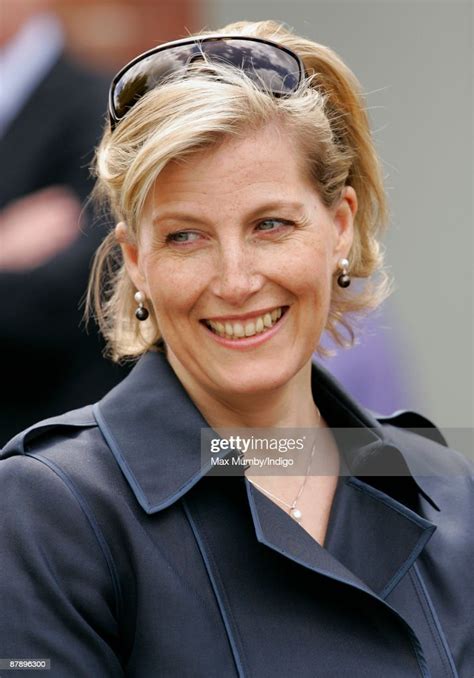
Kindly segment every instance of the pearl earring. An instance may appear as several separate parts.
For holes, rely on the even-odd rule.
[[[138,307],[135,312],[136,318],[140,321],[145,321],[149,316],[149,312],[144,305],[146,298],[143,292],[137,291],[134,296],[134,298],[138,305]]]
[[[348,272],[349,262],[346,258],[341,258],[338,262],[338,267],[341,272],[338,277],[337,280],[338,285],[343,288],[347,288],[350,284],[351,280],[350,276]]]

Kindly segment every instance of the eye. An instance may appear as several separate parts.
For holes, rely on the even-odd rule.
[[[282,230],[282,227],[289,226],[291,225],[291,222],[284,220],[274,218],[270,218],[262,221],[258,223],[257,228],[262,231],[267,232],[273,232]]]
[[[174,243],[178,244],[183,243],[188,243],[195,242],[201,236],[197,233],[192,231],[179,231],[167,234],[166,239],[166,243]]]

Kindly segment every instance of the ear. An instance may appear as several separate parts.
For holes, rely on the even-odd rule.
[[[130,278],[137,289],[144,292],[147,297],[148,295],[146,281],[141,269],[139,253],[138,247],[136,241],[132,236],[127,226],[124,222],[119,222],[115,228],[115,233],[116,239],[121,248],[124,262],[126,269]]]
[[[334,267],[340,258],[349,258],[349,254],[352,244],[354,236],[354,221],[358,206],[357,196],[355,190],[350,186],[346,186],[343,190],[340,200],[333,210],[333,219],[336,230],[336,237],[334,251]]]

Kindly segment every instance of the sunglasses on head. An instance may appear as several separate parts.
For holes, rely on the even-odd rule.
[[[202,61],[210,63],[219,62],[241,69],[260,89],[271,93],[276,97],[288,95],[296,91],[304,76],[304,67],[300,57],[289,49],[266,39],[243,36],[210,35],[201,37],[193,37],[166,43],[150,50],[138,56],[121,69],[113,79],[109,92],[109,116],[112,130],[141,97],[158,87],[172,75],[185,72],[193,62]]]

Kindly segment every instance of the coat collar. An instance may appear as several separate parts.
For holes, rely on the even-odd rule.
[[[142,508],[150,515],[171,505],[190,490],[209,470],[201,466],[201,429],[209,427],[181,384],[163,353],[149,352],[142,357],[129,375],[94,407],[94,414],[101,432]],[[372,414],[354,401],[328,371],[313,361],[312,386],[315,400],[323,416],[332,428],[351,474],[355,476],[362,474],[370,477],[379,466],[383,453],[384,467],[389,463],[392,474],[404,476],[404,485],[420,493],[438,510],[437,506],[419,481],[410,474],[407,456],[386,437],[383,428]],[[338,431],[346,432],[350,429],[350,438],[340,438]]]

